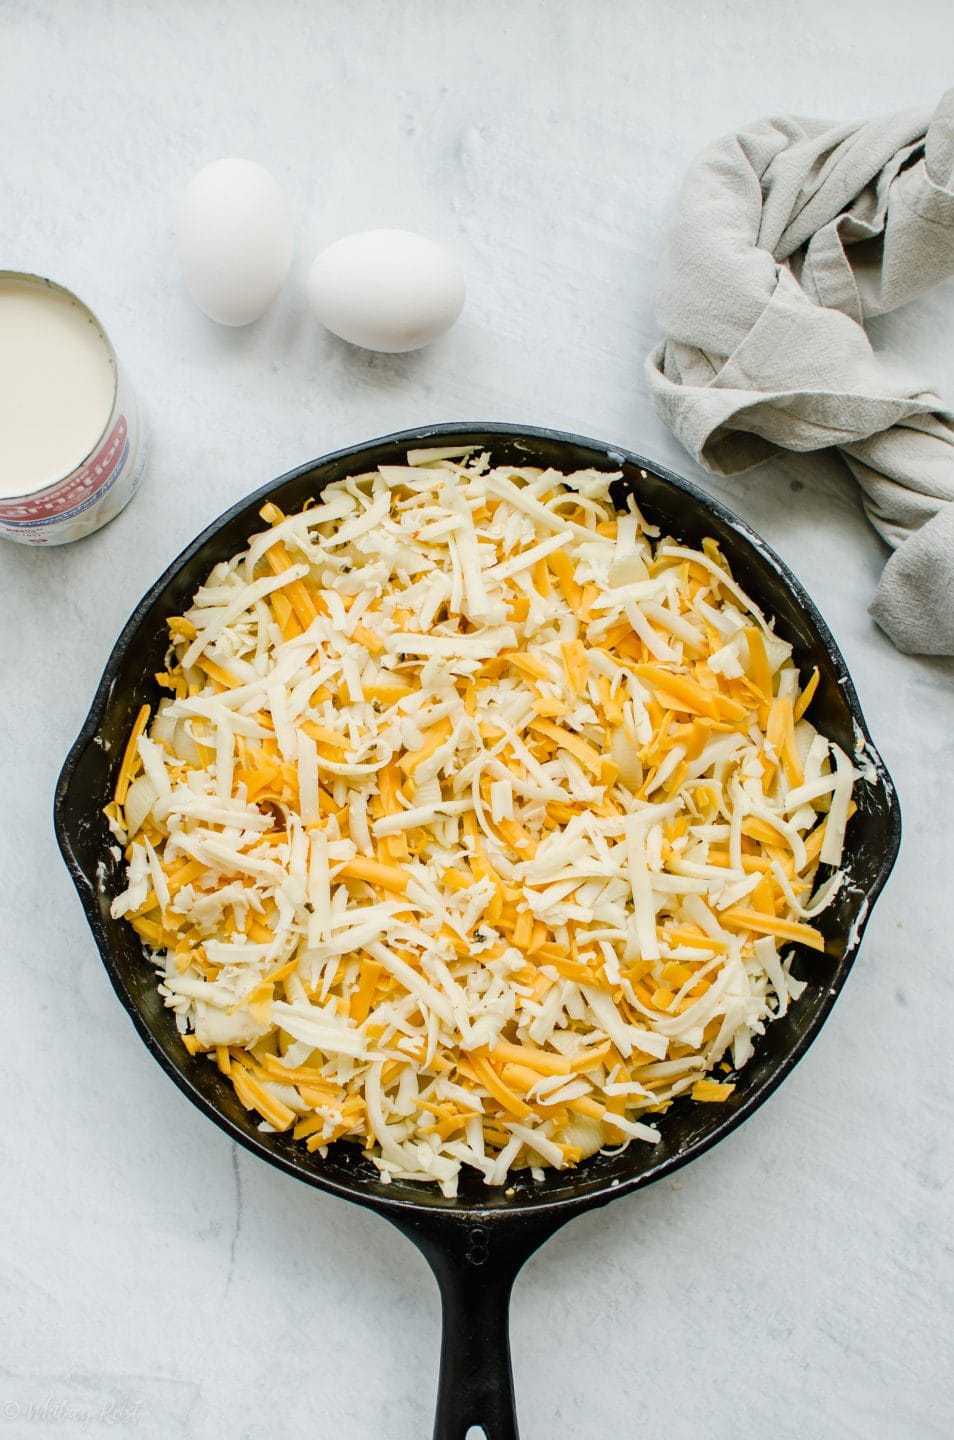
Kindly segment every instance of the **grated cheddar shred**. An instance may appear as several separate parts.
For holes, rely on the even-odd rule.
[[[214,568],[183,616],[172,617],[163,700],[134,724],[107,819],[125,848],[126,887],[111,906],[137,930],[189,1051],[214,1062],[264,1129],[288,1131],[314,1151],[342,1138],[359,1143],[383,1176],[432,1182],[454,1196],[463,1165],[499,1186],[513,1167],[571,1166],[602,1148],[659,1140],[656,1120],[679,1096],[725,1104],[735,1084],[709,1075],[743,1067],[757,1037],[805,988],[791,973],[790,945],[825,948],[815,920],[843,884],[842,850],[860,770],[805,717],[818,675],[801,680],[787,645],[734,580],[714,541],[688,549],[646,522],[632,499],[618,512],[609,493],[616,474],[492,466],[489,455],[444,448],[330,484],[297,515],[268,504],[246,550]]]

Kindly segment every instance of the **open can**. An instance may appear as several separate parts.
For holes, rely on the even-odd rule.
[[[141,482],[146,456],[146,438],[134,394],[103,326],[90,309],[69,290],[46,278],[22,272],[0,270],[0,535],[19,543],[56,546],[81,538],[104,526],[127,505]]]

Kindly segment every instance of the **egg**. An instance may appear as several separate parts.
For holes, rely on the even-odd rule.
[[[214,321],[227,326],[242,326],[259,318],[274,300],[287,276],[294,246],[290,206],[284,191],[275,178],[258,163],[239,158],[227,158],[210,163],[196,173],[185,187],[179,206],[176,229],[176,247],[186,285],[197,306]]]
[[[317,256],[308,274],[307,289],[310,304],[319,321],[338,337],[372,351],[397,353],[415,350],[435,340],[453,326],[463,307],[466,287],[460,265],[438,243],[423,235],[399,229],[376,229],[351,234],[330,245]]]

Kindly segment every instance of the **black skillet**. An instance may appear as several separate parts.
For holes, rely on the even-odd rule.
[[[815,606],[791,572],[746,525],[693,485],[641,457],[578,436],[499,424],[449,424],[402,432],[300,466],[230,509],[185,550],[136,607],[112,652],[85,723],[63,766],[54,797],[56,835],[112,983],[148,1050],[194,1104],[241,1145],[298,1178],[385,1216],[423,1252],[439,1283],[443,1305],[443,1333],[435,1440],[463,1440],[470,1426],[481,1427],[490,1440],[517,1440],[508,1334],[508,1304],[515,1277],[531,1253],[571,1218],[672,1173],[731,1132],[773,1092],[814,1041],[849,971],[873,904],[894,865],[900,841],[900,811],[892,783],[873,747],[844,660]],[[655,1147],[634,1143],[617,1155],[597,1155],[569,1172],[549,1171],[540,1184],[516,1174],[507,1189],[489,1189],[474,1172],[463,1176],[458,1199],[445,1200],[436,1189],[412,1182],[384,1184],[356,1146],[338,1142],[324,1161],[282,1134],[261,1134],[225,1079],[207,1059],[188,1055],[156,990],[153,973],[130,926],[109,918],[109,899],[124,886],[100,810],[111,796],[126,737],[140,705],[158,699],[154,673],[162,667],[167,644],[166,617],[181,612],[215,563],[243,549],[249,535],[262,527],[257,511],[267,498],[292,512],[330,481],[386,463],[402,463],[409,446],[475,444],[490,451],[495,462],[549,466],[567,472],[586,467],[620,470],[619,496],[632,489],[646,518],[692,546],[713,535],[743,588],[777,621],[777,631],[793,645],[804,680],[816,664],[822,675],[812,712],[814,722],[850,754],[863,745],[871,782],[860,786],[847,840],[848,882],[820,922],[826,938],[825,953],[796,952],[794,971],[809,982],[805,993],[782,1020],[770,1025],[727,1103],[718,1106],[679,1101],[661,1120],[662,1139]]]

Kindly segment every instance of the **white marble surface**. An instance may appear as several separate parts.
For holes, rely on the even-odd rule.
[[[640,364],[654,334],[650,297],[655,261],[681,173],[697,146],[736,123],[773,109],[843,117],[933,102],[949,81],[954,19],[949,0],[657,3],[592,0],[282,4],[0,3],[0,236],[3,264],[49,273],[77,290],[102,316],[150,414],[154,454],[142,494],[112,527],[68,551],[36,553],[5,545],[0,556],[3,953],[4,1184],[0,1190],[0,1437],[293,1435],[411,1440],[430,1434],[438,1345],[438,1296],[422,1261],[389,1227],[242,1154],[182,1098],[147,1055],[112,994],[51,836],[50,793],[116,633],[141,592],[197,530],[240,495],[306,458],[409,423],[486,418],[563,426],[647,452],[720,491],[793,565],[832,623],[905,806],[905,846],[848,986],[820,1040],[777,1097],[728,1142],[670,1182],[572,1224],[529,1264],[513,1298],[513,1359],[525,1440],[663,1435],[669,1440],[941,1440],[954,1434],[952,1210],[954,1107],[950,1076],[950,897],[954,668],[897,655],[864,611],[884,555],[847,482],[826,462],[774,465],[725,486],[701,477],[649,410]],[[466,314],[449,338],[418,356],[372,358],[319,334],[302,304],[303,272],[320,243],[371,223],[428,229],[458,251],[470,281]],[[285,182],[295,204],[299,240],[290,285],[266,319],[239,333],[214,328],[183,297],[171,247],[177,191],[199,163],[232,152],[262,160]],[[903,344],[954,402],[950,366],[954,286],[877,325],[878,344]]]

